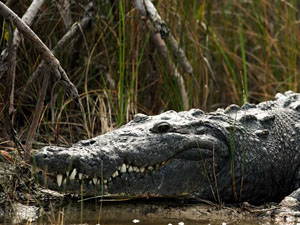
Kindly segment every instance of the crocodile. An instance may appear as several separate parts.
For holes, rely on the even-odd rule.
[[[167,198],[212,200],[218,202],[241,202],[246,201],[256,203],[271,201],[279,201],[291,193],[295,198],[299,198],[300,173],[300,94],[288,91],[283,94],[277,93],[274,99],[256,104],[245,103],[243,106],[231,105],[225,109],[219,109],[213,112],[205,113],[199,109],[193,109],[181,112],[169,111],[153,116],[142,114],[136,114],[132,121],[110,132],[87,140],[83,140],[69,147],[48,146],[32,153],[32,163],[41,182],[50,189],[86,196],[95,196],[129,198]]]

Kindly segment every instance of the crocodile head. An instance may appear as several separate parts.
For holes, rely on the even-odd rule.
[[[135,197],[197,197],[210,200],[229,201],[234,200],[256,202],[279,200],[296,188],[300,187],[300,144],[300,95],[290,91],[283,94],[277,94],[274,101],[263,102],[257,105],[246,103],[241,107],[234,105],[209,113],[194,109],[177,113],[173,111],[169,111],[156,116],[148,116],[139,114],[129,123],[113,131],[89,140],[81,141],[68,148],[50,146],[42,149],[33,154],[32,164],[43,171],[38,173],[44,185],[52,189],[81,194],[85,196],[97,195],[106,196]]]
[[[202,192],[202,197],[211,198],[211,189],[214,184],[213,178],[223,171],[229,176],[230,155],[229,146],[230,140],[228,131],[224,128],[229,124],[221,120],[217,123],[211,119],[212,115],[205,114],[200,110],[193,109],[187,112],[181,112],[169,111],[156,116],[147,116],[143,114],[137,114],[132,121],[118,129],[92,139],[81,141],[68,148],[51,146],[42,149],[34,153],[32,164],[46,172],[41,177],[43,183],[51,189],[66,191],[72,193],[81,193],[85,196],[96,195],[134,197],[169,197],[192,196],[196,193]]]

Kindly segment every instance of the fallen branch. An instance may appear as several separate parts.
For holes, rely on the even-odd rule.
[[[4,3],[0,2],[0,14],[7,20],[11,21],[26,38],[35,46],[40,53],[45,62],[51,69],[51,70],[63,85],[66,91],[66,94],[78,102],[78,92],[76,88],[72,82],[69,79],[66,73],[62,67],[61,66],[59,62],[53,54],[48,48],[30,28],[11,10],[7,7]]]

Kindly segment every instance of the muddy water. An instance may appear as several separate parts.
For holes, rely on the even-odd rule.
[[[168,202],[154,202],[148,203],[136,201],[132,202],[104,202],[100,203],[95,201],[74,203],[75,202],[65,203],[62,208],[49,205],[44,209],[34,207],[14,206],[14,216],[6,216],[5,220],[0,220],[0,224],[15,224],[21,221],[26,224],[26,221],[31,221],[31,224],[80,224],[93,225],[97,224],[116,225],[179,225],[220,225],[239,224],[243,225],[266,224],[284,224],[283,221],[277,221],[269,217],[263,216],[259,213],[248,212],[250,210],[242,210],[238,208],[226,207],[219,208],[205,204],[184,204]],[[298,224],[295,222],[284,223],[285,224]]]
[[[98,204],[83,205],[74,207],[74,204],[64,207],[65,221],[71,224],[95,224],[99,224],[116,225],[132,225],[136,224],[147,225],[190,225],[217,224],[221,225],[236,224],[252,225],[261,223],[261,220],[256,215],[251,217],[249,213],[237,213],[225,210],[218,210],[213,207],[207,205],[175,206],[163,203],[151,203],[151,204],[136,202],[126,203],[128,202],[112,203],[104,202],[100,208]]]

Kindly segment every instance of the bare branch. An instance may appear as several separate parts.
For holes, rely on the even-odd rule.
[[[11,58],[10,61],[10,69],[11,83],[10,103],[9,111],[12,112],[14,109],[14,102],[15,84],[17,59],[17,50],[20,43],[22,39],[22,36],[18,29],[16,29],[13,36],[13,41],[12,45],[10,49],[11,52],[9,53]],[[38,11],[44,2],[44,0],[34,0],[25,13],[22,18],[23,22],[27,24],[29,27],[32,23],[32,22]],[[3,50],[7,52],[7,49]]]
[[[180,63],[184,72],[191,74],[193,73],[193,69],[192,66],[187,58],[183,49],[179,47],[177,42],[173,35],[170,35],[168,38],[168,40],[172,49],[173,54],[174,54],[176,59],[179,60]]]
[[[40,53],[45,62],[51,69],[57,77],[62,84],[66,90],[67,95],[71,97],[76,100],[77,100],[78,96],[78,92],[74,85],[69,79],[66,73],[62,67],[61,66],[59,62],[49,49],[47,47],[31,29],[12,11],[7,7],[4,3],[0,2],[0,14],[7,20],[9,20],[13,22],[13,23],[19,30],[37,49]]]
[[[152,2],[148,0],[135,0],[135,6],[141,13],[143,15],[149,18],[146,22],[146,25],[151,32],[151,36],[157,49],[162,57],[168,62],[169,72],[175,76],[181,91],[181,96],[183,101],[184,107],[186,110],[189,108],[188,95],[186,91],[184,80],[182,76],[179,72],[176,66],[172,61],[168,54],[168,49],[165,40],[168,37],[169,40],[171,40],[170,44],[175,46],[171,48],[176,50],[178,53],[180,48],[179,48],[177,43],[174,37],[169,34],[169,30],[167,26],[163,20],[162,20]],[[183,50],[181,48],[181,56],[184,56],[181,61],[185,59],[188,63]],[[189,73],[192,73],[192,69],[188,69]]]
[[[57,50],[61,49],[67,42],[69,40],[74,38],[74,36],[78,35],[79,31],[81,30],[85,30],[87,26],[88,26],[92,19],[92,17],[90,11],[92,10],[93,6],[93,2],[91,2],[87,5],[86,10],[86,14],[84,18],[78,23],[79,22],[75,22],[64,36],[60,39],[55,47],[51,50],[54,55],[56,54]],[[32,83],[38,76],[42,74],[43,69],[46,65],[45,61],[42,61],[38,66],[36,70],[33,73],[31,77],[27,82],[23,90],[23,94],[25,94],[26,93],[30,83]]]
[[[166,24],[165,22],[160,16],[158,12],[154,6],[151,1],[147,0],[135,0],[135,6],[140,12],[143,16],[145,16],[150,19],[156,32],[160,33],[163,39],[169,36],[169,29]]]
[[[15,74],[17,49],[22,39],[22,35],[17,28],[14,33],[14,36],[12,46],[13,47],[9,49],[12,51],[12,58],[15,59],[12,66],[13,76],[12,88],[12,92],[10,96],[11,103],[13,103],[14,96],[14,92]],[[44,0],[34,0],[25,13],[22,18],[23,22],[27,24],[29,27],[32,23],[32,22],[38,11],[44,2]],[[5,67],[7,69],[5,65],[5,60],[6,62],[5,56],[7,56],[7,49],[6,49],[2,51],[1,56],[0,63],[1,67],[0,72],[0,79],[5,71]]]
[[[31,26],[33,20],[39,10],[43,4],[45,0],[34,0],[30,6],[28,8],[22,18],[22,21],[28,25],[29,26]],[[14,42],[13,44],[18,46],[20,42],[22,37],[19,33],[18,29],[15,30],[14,38]]]
[[[178,84],[180,88],[181,95],[183,102],[185,111],[189,109],[188,95],[186,91],[184,80],[175,65],[170,58],[169,56],[168,58],[168,50],[165,42],[158,33],[152,32],[151,35],[154,42],[160,54],[168,63],[168,65],[170,73],[174,75]],[[151,23],[145,23],[149,26],[147,27],[151,27],[152,26]]]
[[[162,38],[168,40],[169,43],[171,47],[173,53],[176,57],[185,73],[193,74],[193,69],[185,54],[185,53],[182,48],[180,48],[176,40],[172,34],[170,34],[169,29],[166,24],[165,22],[160,16],[158,12],[153,4],[150,0],[135,0],[135,5],[136,9],[138,9],[142,15],[147,17],[148,18],[149,18],[153,25],[155,32],[161,33],[160,34]]]
[[[32,77],[37,77],[41,75],[43,75],[43,82],[42,87],[40,91],[40,95],[37,103],[32,122],[29,129],[26,141],[25,148],[25,154],[26,152],[25,158],[29,160],[29,152],[32,147],[32,143],[36,134],[36,131],[39,124],[41,114],[43,109],[44,101],[46,94],[46,92],[50,78],[49,68],[47,68],[45,63],[42,61],[37,68],[33,74]],[[90,13],[89,13],[93,8],[93,4],[91,1],[86,8],[86,12],[85,17],[79,22],[81,23],[74,23],[72,27],[70,29],[59,41],[55,47],[52,51],[54,55],[58,49],[62,48],[67,41],[79,35],[81,31],[87,27],[90,22],[92,18]],[[26,93],[26,90],[22,93]],[[27,87],[29,86],[24,86]]]

